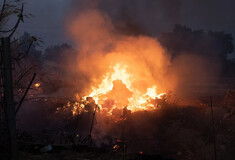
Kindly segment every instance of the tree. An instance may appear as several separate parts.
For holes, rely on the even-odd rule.
[[[220,59],[224,61],[226,61],[227,54],[232,53],[234,48],[233,47],[233,39],[231,34],[225,34],[223,31],[219,32],[215,32],[211,31],[205,32],[202,30],[192,30],[191,28],[184,26],[179,25],[175,25],[173,32],[165,33],[161,34],[160,38],[159,39],[160,43],[172,54],[173,58],[183,53],[197,54],[203,56],[211,58]]]
[[[24,7],[23,3],[19,9],[18,5],[22,2],[19,0],[17,0],[13,2],[7,2],[7,0],[4,0],[2,6],[0,13],[0,33],[2,34],[1,43],[1,59],[0,64],[2,69],[1,73],[1,83],[2,81],[1,88],[2,86],[1,100],[2,108],[4,111],[6,119],[8,131],[9,146],[10,152],[10,159],[13,160],[18,160],[17,137],[16,127],[15,112],[15,107],[13,87],[12,68],[12,61],[15,61],[17,64],[23,58],[27,55],[33,43],[33,42],[37,40],[35,37],[32,37],[30,44],[28,48],[22,56],[20,52],[16,52],[19,54],[15,57],[12,57],[12,51],[11,45],[15,40],[11,42],[11,38],[14,34],[18,27],[20,23],[20,22],[24,22],[24,17],[28,16],[23,14]],[[9,29],[5,27],[9,19],[12,15],[17,15],[17,20],[13,27]]]

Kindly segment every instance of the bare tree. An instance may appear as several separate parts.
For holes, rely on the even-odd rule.
[[[4,0],[2,6],[0,13],[0,34],[2,34],[1,39],[1,48],[0,52],[1,54],[0,61],[0,65],[2,69],[1,73],[1,83],[2,81],[1,88],[2,91],[1,96],[1,100],[2,108],[4,111],[7,124],[10,153],[10,159],[13,160],[17,160],[19,159],[18,155],[17,142],[16,120],[15,116],[16,112],[15,110],[14,95],[13,88],[12,67],[12,61],[16,61],[17,62],[19,61],[27,55],[33,43],[33,42],[37,40],[35,37],[32,37],[31,41],[27,50],[24,54],[20,54],[15,57],[12,56],[11,45],[11,37],[13,36],[21,22],[24,22],[24,17],[27,16],[23,14],[24,9],[24,5],[23,3],[22,5],[20,0],[18,0],[14,2],[7,2],[7,0]],[[11,15],[15,15],[17,16],[17,20],[13,26],[9,29],[4,28],[4,27],[9,20],[10,16],[13,16]],[[21,4],[20,8],[19,9],[18,5]]]

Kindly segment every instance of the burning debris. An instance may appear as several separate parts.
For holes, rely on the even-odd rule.
[[[79,49],[65,59],[57,56],[57,61],[64,61],[62,64],[49,61],[43,62],[47,77],[43,77],[34,84],[30,92],[29,96],[36,99],[38,104],[36,112],[41,111],[35,121],[41,121],[41,115],[46,115],[42,122],[45,129],[37,139],[42,142],[50,145],[43,145],[41,152],[53,151],[56,145],[69,146],[79,150],[81,146],[104,148],[115,154],[121,154],[124,158],[127,152],[138,154],[138,159],[162,158],[151,153],[169,153],[170,156],[183,158],[188,157],[192,159],[193,153],[204,154],[206,150],[200,150],[198,146],[208,147],[209,142],[204,143],[203,138],[208,139],[208,133],[202,136],[201,132],[204,132],[209,125],[201,126],[202,122],[208,122],[207,115],[202,112],[200,108],[185,108],[174,105],[169,101],[170,91],[174,89],[179,79],[189,72],[195,71],[194,66],[189,69],[185,66],[185,62],[193,62],[181,57],[178,63],[173,62],[172,58],[160,44],[157,39],[142,35],[135,36],[123,35],[116,31],[110,19],[103,13],[96,10],[91,10],[82,12],[69,23],[69,31],[73,38]],[[202,58],[192,56],[196,66],[203,66],[207,61],[198,64]],[[234,112],[229,112],[223,117],[226,121],[232,118]],[[182,75],[176,72],[179,65],[186,69],[181,71]],[[27,139],[27,135],[22,135],[20,138],[21,142]],[[34,98],[38,92],[42,92],[43,96]],[[69,47],[65,45],[65,50],[70,53]],[[199,151],[195,151],[193,146],[196,144]],[[201,70],[197,69],[197,76],[201,74]],[[20,89],[17,91],[22,94],[24,90]],[[31,102],[29,106],[34,106],[35,102]],[[49,85],[45,85],[46,81],[50,81]],[[191,127],[197,131],[190,131]],[[31,127],[36,125],[31,122]],[[229,135],[233,133],[230,129]],[[190,144],[186,147],[185,143]],[[183,153],[182,150],[188,150]],[[200,134],[197,132],[201,129]],[[196,119],[193,117],[201,117]],[[32,139],[29,135],[28,139]],[[177,139],[181,139],[180,143]],[[222,145],[222,149],[226,148]]]
[[[129,66],[122,66],[118,64],[119,65],[116,65],[112,68],[113,72],[111,73],[107,73],[104,77],[101,84],[97,88],[93,88],[92,94],[88,95],[92,97],[95,99],[96,103],[100,105],[103,109],[102,105],[110,115],[115,109],[122,109],[124,105],[125,106],[133,112],[141,110],[150,110],[155,108],[154,104],[151,104],[150,101],[157,98],[161,98],[165,93],[157,93],[157,87],[155,86],[148,88],[147,89],[146,93],[143,94],[134,84],[136,80],[135,75],[135,73],[127,73],[127,67]],[[110,107],[106,102],[111,100],[113,102]]]
[[[76,114],[83,110],[86,104],[83,103],[87,97],[92,97],[97,105],[100,107],[100,114],[107,116],[120,117],[123,109],[125,107],[132,112],[154,110],[161,105],[159,101],[174,87],[176,80],[173,75],[166,74],[170,65],[170,59],[156,39],[145,36],[138,36],[138,37],[122,35],[116,33],[111,21],[105,14],[96,10],[91,10],[80,13],[78,17],[73,17],[68,27],[69,32],[74,41],[79,45],[79,51],[77,59],[77,66],[73,66],[73,70],[88,77],[89,81],[84,82],[85,86],[78,86],[80,91],[76,94],[80,97],[78,101],[73,107],[73,114]]]
[[[100,85],[96,88],[92,87],[92,92],[87,96],[81,98],[79,102],[74,102],[72,111],[74,115],[80,113],[85,108],[87,110],[91,110],[87,103],[94,103],[99,105],[101,112],[107,115],[112,115],[115,111],[124,109],[122,107],[126,107],[133,112],[144,110],[151,110],[155,109],[159,105],[158,102],[162,97],[165,97],[165,93],[157,93],[157,89],[156,85],[151,88],[147,88],[146,93],[142,93],[138,88],[138,86],[135,88],[134,84],[137,79],[131,74],[127,73],[125,65],[123,68],[119,65],[116,65],[111,69],[112,73],[106,73]],[[72,105],[69,102],[67,105],[68,106]]]

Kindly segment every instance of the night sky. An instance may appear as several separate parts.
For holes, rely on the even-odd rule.
[[[97,1],[83,0],[51,0],[49,1],[45,0],[41,1],[37,0],[26,1],[25,9],[25,13],[30,13],[34,15],[34,17],[25,21],[25,23],[20,25],[19,34],[24,31],[26,31],[34,35],[41,37],[45,43],[45,47],[69,41],[64,29],[64,20],[68,17],[72,10],[80,11],[82,9],[91,7],[90,2],[97,2],[96,7],[105,12],[114,20],[123,15],[123,11],[127,15],[136,23],[147,31],[149,35],[157,36],[158,33],[171,31],[175,24],[180,24],[185,25],[194,29],[200,29],[218,31],[224,31],[227,33],[231,33],[235,36],[235,16],[234,12],[235,0],[146,0],[101,0]]]

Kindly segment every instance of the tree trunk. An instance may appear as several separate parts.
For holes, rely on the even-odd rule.
[[[17,138],[16,128],[15,113],[14,99],[12,81],[12,68],[11,59],[10,42],[10,38],[8,37],[6,37],[1,39],[2,43],[2,49],[3,69],[3,73],[4,93],[4,97],[5,111],[7,119],[8,127],[8,133],[10,148],[10,152],[11,160],[18,160]]]

